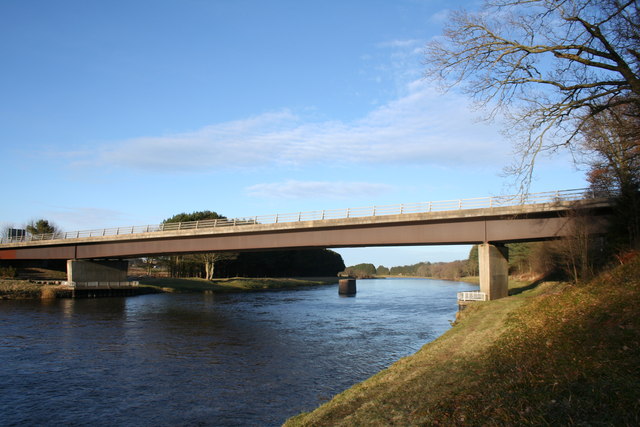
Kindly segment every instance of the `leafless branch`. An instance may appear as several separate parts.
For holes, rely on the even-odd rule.
[[[640,105],[640,17],[637,0],[485,0],[483,10],[474,13],[459,11],[453,13],[442,37],[428,44],[426,48],[426,77],[439,79],[449,86],[462,85],[470,96],[493,115],[503,112],[512,118],[511,126],[525,130],[523,142],[515,146],[520,159],[512,169],[526,190],[531,180],[536,159],[540,153],[564,147],[575,149],[582,121],[624,104]]]

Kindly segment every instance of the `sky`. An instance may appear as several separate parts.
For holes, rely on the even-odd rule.
[[[424,76],[424,45],[439,34],[451,7],[478,8],[477,0],[321,0],[108,0],[3,0],[0,4],[0,163],[3,199],[0,203],[0,227],[18,227],[43,217],[66,231],[157,223],[178,213],[211,210],[231,218],[355,207],[423,202],[513,194],[513,181],[502,172],[513,160],[513,141],[505,140],[499,118],[487,123],[465,95],[456,89],[445,92]],[[465,259],[469,246],[338,249],[347,265],[365,262],[386,266]],[[587,187],[584,176],[565,155],[539,161],[531,193]]]

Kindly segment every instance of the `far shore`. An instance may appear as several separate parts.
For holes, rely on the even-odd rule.
[[[179,278],[140,276],[131,276],[130,280],[139,281],[138,294],[159,293],[219,293],[242,292],[271,291],[305,288],[309,287],[336,284],[342,277],[306,277],[284,278],[247,278],[243,277],[227,278],[217,278],[210,280],[199,278]],[[64,285],[58,284],[61,280],[51,281],[53,280],[0,279],[0,300],[17,299],[33,299],[66,298],[71,295],[71,288]],[[465,282],[475,284],[479,284],[479,278],[472,276],[455,279],[446,279],[429,277],[409,276],[379,276],[368,278],[358,278],[358,280],[393,278],[426,279]],[[509,277],[509,289],[519,288],[531,281],[526,281],[519,278]]]
[[[146,277],[136,277],[132,279],[139,282],[139,294],[152,293],[220,293],[269,291],[304,288],[315,286],[328,285],[337,283],[339,279],[335,277],[270,278],[229,278],[208,280],[199,278],[168,278]],[[70,294],[70,287],[52,282],[38,280],[0,279],[0,300],[67,298]]]
[[[212,280],[208,280],[199,278],[168,278],[143,277],[135,279],[139,281],[141,287],[149,287],[157,289],[162,292],[176,293],[185,292],[239,292],[262,291],[292,289],[314,286],[334,284],[340,280],[336,277],[313,277],[291,278],[243,278],[239,277],[231,278],[216,278]]]

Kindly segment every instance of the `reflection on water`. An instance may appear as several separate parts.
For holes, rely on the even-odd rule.
[[[456,311],[455,293],[475,288],[469,284],[414,279],[359,280],[357,297],[339,298],[337,285],[300,290],[242,294],[164,294],[122,298],[42,301],[0,301],[0,412],[3,425],[58,425],[62,424],[123,425],[280,425],[287,417],[309,410],[355,383],[363,380],[399,359],[414,352],[446,330]]]

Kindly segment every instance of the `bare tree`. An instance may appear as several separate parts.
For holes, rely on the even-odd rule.
[[[610,195],[633,193],[637,192],[640,185],[640,110],[630,105],[626,105],[610,109],[595,116],[586,117],[582,131],[584,140],[583,146],[587,156],[586,162],[590,165],[589,179],[595,190]]]
[[[555,253],[555,257],[565,272],[574,282],[585,281],[591,278],[594,272],[594,267],[593,262],[597,260],[591,255],[595,248],[595,239],[589,232],[589,227],[590,217],[583,212],[574,211],[570,211],[568,215],[570,220],[568,227],[569,232],[568,236],[560,240],[553,242],[552,249]]]
[[[0,230],[0,239],[7,240],[9,240],[12,236],[13,238],[12,231],[16,229],[15,228],[12,224],[4,224]]]
[[[212,280],[214,275],[215,268],[215,264],[220,261],[227,260],[233,260],[237,259],[238,255],[237,253],[221,252],[210,252],[206,253],[202,253],[193,255],[204,264],[205,268],[205,276],[206,280]]]
[[[638,248],[640,243],[640,110],[631,105],[622,105],[586,119],[582,131],[587,160],[590,166],[588,177],[590,183],[595,192],[602,195],[616,198],[616,220],[614,225],[622,229],[612,230],[622,240],[622,244]]]
[[[430,42],[426,48],[427,76],[440,76],[448,87],[461,83],[480,105],[487,108],[491,117],[501,111],[509,121],[509,130],[516,138],[516,161],[508,170],[516,175],[523,191],[529,188],[536,160],[541,153],[552,153],[561,148],[580,149],[581,130],[589,119],[621,105],[640,106],[640,12],[637,0],[485,0],[483,8],[477,13],[461,11],[452,13],[442,37]]]
[[[174,277],[184,274],[193,274],[190,268],[185,269],[185,267],[193,267],[194,262],[204,266],[205,274],[207,281],[213,278],[215,262],[225,259],[233,259],[233,256],[225,253],[210,252],[208,253],[203,253],[187,255],[178,255],[170,256],[168,260],[170,275]],[[163,223],[192,222],[216,219],[226,219],[226,217],[220,215],[216,212],[207,210],[205,211],[198,211],[190,213],[181,213],[173,216],[163,221]]]

